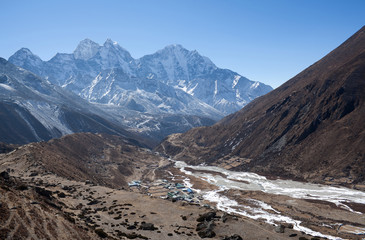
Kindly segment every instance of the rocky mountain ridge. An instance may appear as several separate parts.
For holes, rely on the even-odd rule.
[[[253,99],[270,91],[272,88],[259,82],[253,82],[230,70],[217,68],[207,57],[202,56],[196,51],[190,51],[179,45],[171,45],[153,54],[145,56],[139,59],[133,59],[129,53],[115,42],[109,39],[101,46],[86,38],[80,43],[72,54],[56,54],[50,61],[43,61],[27,49],[21,49],[8,59],[9,61],[17,65],[46,78],[51,82],[69,90],[92,102],[125,106],[132,99],[138,105],[153,106],[149,108],[135,108],[136,111],[145,111],[149,113],[161,112],[166,113],[197,115],[216,119],[240,109]],[[190,105],[199,106],[200,112]],[[136,88],[134,83],[138,83],[138,88]]]
[[[78,96],[48,82],[28,71],[14,65],[4,59],[0,58],[0,121],[2,125],[0,129],[0,141],[8,143],[24,144],[30,142],[47,140],[76,132],[101,132],[124,136],[144,143],[143,139],[125,130],[122,125],[113,120],[113,117],[98,107],[89,103]]]
[[[4,59],[0,60],[0,99],[1,111],[0,120],[4,127],[0,129],[1,133],[0,141],[21,144],[36,141],[47,140],[76,132],[104,132],[119,135],[130,136],[152,147],[168,135],[177,132],[183,132],[193,127],[213,124],[214,120],[207,117],[201,117],[194,115],[161,113],[151,114],[144,112],[145,106],[139,105],[131,98],[126,102],[125,106],[107,105],[91,103],[68,91],[51,83],[32,73],[14,65]],[[193,97],[185,94],[188,102]],[[193,110],[195,101],[189,104]],[[200,113],[198,104],[195,108]],[[143,140],[138,136],[143,135]],[[212,113],[218,112],[214,109]],[[140,109],[138,111],[132,109]]]

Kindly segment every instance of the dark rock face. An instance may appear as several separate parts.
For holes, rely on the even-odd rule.
[[[225,118],[215,125],[209,127],[197,128],[180,135],[174,135],[166,139],[157,149],[179,160],[183,160],[193,164],[198,164],[204,162],[211,164],[233,157],[250,159],[234,169],[244,171],[251,171],[266,175],[321,182],[328,178],[332,178],[336,180],[349,179],[353,183],[365,182],[365,147],[365,93],[365,26],[343,44],[323,58],[275,90],[253,101],[241,110]]]

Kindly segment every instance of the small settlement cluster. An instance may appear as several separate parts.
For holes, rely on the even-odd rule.
[[[147,194],[152,197],[158,197],[169,200],[174,201],[184,201],[195,204],[200,204],[203,199],[202,196],[197,193],[190,188],[181,183],[174,183],[164,179],[163,180],[159,179],[151,183],[142,183],[141,181],[137,180],[128,183],[129,187],[134,191],[138,191]]]

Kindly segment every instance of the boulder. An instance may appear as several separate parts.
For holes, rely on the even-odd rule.
[[[154,224],[150,223],[148,223],[142,222],[140,228],[142,230],[148,230],[153,231],[157,229],[158,228],[155,228]]]
[[[223,240],[243,240],[242,237],[237,234],[235,234],[231,236],[227,236],[223,238],[221,239]]]
[[[35,191],[40,195],[45,197],[49,199],[52,199],[52,191],[47,190],[43,188],[37,187],[35,187]]]
[[[94,205],[100,203],[100,201],[95,199],[93,200],[92,200],[88,203],[86,204],[89,205]]]
[[[285,226],[281,224],[277,225],[275,228],[275,232],[280,233],[284,233],[285,229]]]
[[[56,195],[60,198],[65,198],[66,197],[65,193],[61,192]]]
[[[33,177],[38,175],[38,173],[37,172],[33,172],[28,176]]]
[[[5,180],[9,180],[10,176],[8,172],[4,171],[0,173],[0,177],[4,179]]]
[[[210,222],[205,221],[197,224],[196,230],[201,238],[212,238],[216,236],[215,232],[213,231],[214,225],[215,227],[214,221],[208,221]]]
[[[221,218],[222,222],[225,223],[227,221],[228,217],[227,213],[224,212]]]
[[[107,232],[106,234],[102,229],[95,229],[95,233],[101,238],[107,238],[108,236]]]
[[[212,238],[216,236],[215,232],[213,230],[209,229],[205,229],[200,231],[199,230],[198,235],[202,238]]]
[[[207,212],[209,213],[205,213],[199,216],[197,219],[198,222],[210,221],[216,216],[216,212]]]
[[[206,223],[202,222],[201,222],[197,224],[196,231],[200,231],[206,228],[207,228],[207,227]]]

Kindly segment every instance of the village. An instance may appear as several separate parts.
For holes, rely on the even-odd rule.
[[[207,206],[207,204],[203,201],[203,197],[198,193],[183,183],[175,182],[171,182],[165,179],[159,179],[155,181],[150,183],[145,183],[139,180],[135,180],[128,183],[130,189],[134,192],[140,192],[148,195],[152,197],[165,199],[173,201],[173,202],[178,201],[184,201],[190,203],[190,204],[203,205]]]

